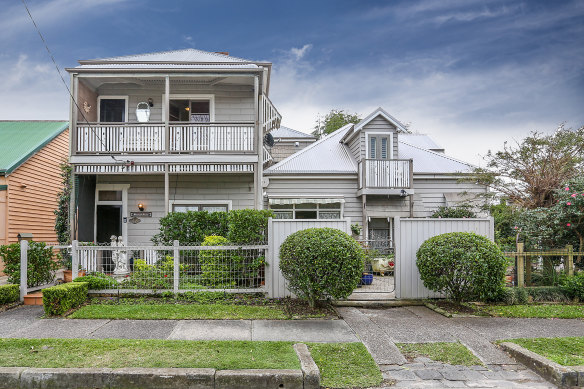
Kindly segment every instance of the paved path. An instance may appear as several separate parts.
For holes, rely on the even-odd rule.
[[[512,359],[490,342],[494,340],[521,337],[584,336],[584,320],[543,319],[516,319],[475,317],[469,318],[447,318],[422,306],[407,307],[380,309],[337,308],[339,312],[369,350],[382,371],[385,379],[397,381],[395,387],[427,388],[471,387],[498,388],[553,388],[554,386]],[[470,349],[486,365],[469,367],[455,366],[434,362],[426,358],[418,358],[412,363],[408,363],[396,347],[394,343],[435,342],[439,341],[459,341]]]
[[[103,338],[213,340],[250,340],[318,342],[349,342],[362,341],[366,346],[379,366],[385,379],[396,381],[395,387],[428,388],[470,387],[477,388],[553,388],[554,386],[512,359],[490,342],[494,340],[517,337],[584,336],[584,320],[479,318],[447,318],[421,306],[379,309],[338,308],[344,320],[295,320],[291,321],[249,320],[108,320],[40,319],[43,313],[42,307],[21,306],[0,314],[0,337],[47,338]],[[482,360],[485,365],[468,367],[447,365],[420,358],[408,363],[394,343],[433,342],[438,341],[460,341]]]
[[[21,338],[109,338],[134,339],[227,340],[326,342],[355,342],[359,341],[352,329],[342,320],[172,320],[101,320],[73,319],[39,319],[43,314],[42,307],[30,306],[22,306],[0,313],[0,337]]]

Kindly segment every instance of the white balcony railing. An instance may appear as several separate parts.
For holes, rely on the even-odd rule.
[[[77,125],[77,132],[76,148],[77,153],[94,154],[109,153],[113,154],[126,153],[166,153],[166,140],[165,125],[161,123],[96,123],[87,125]],[[169,129],[170,133],[168,137],[170,141],[168,151],[172,153],[221,152],[235,153],[254,152],[254,123],[239,123],[235,124],[227,123],[172,123]]]
[[[185,124],[170,124],[170,152],[254,152],[254,124],[200,124],[183,123]]]
[[[164,124],[156,123],[142,124],[118,123],[114,124],[109,123],[103,124],[77,125],[77,152],[84,153],[157,153],[164,152],[165,148],[165,128]]]
[[[364,172],[362,172],[365,178],[365,188],[384,188],[393,189],[410,188],[412,183],[411,181],[412,177],[413,169],[412,160],[393,160],[371,159],[365,160]]]

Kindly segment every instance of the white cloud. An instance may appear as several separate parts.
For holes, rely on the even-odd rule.
[[[288,51],[290,55],[294,60],[299,61],[304,58],[304,57],[311,49],[312,48],[312,44],[306,44],[300,48],[292,48]]]
[[[4,71],[3,86],[0,90],[0,117],[4,120],[50,120],[55,119],[68,120],[69,95],[51,62],[33,62],[25,55],[20,55],[17,59],[0,61],[0,66]]]

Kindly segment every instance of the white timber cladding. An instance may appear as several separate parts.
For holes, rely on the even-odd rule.
[[[280,246],[291,233],[310,228],[323,228],[325,227],[338,229],[351,235],[350,226],[350,219],[329,220],[325,219],[313,220],[278,220],[269,218],[268,227],[268,234],[269,238],[268,256],[266,270],[266,287],[269,298],[282,298],[294,295],[288,289],[288,283],[280,271],[279,265],[280,259]]]
[[[253,174],[223,174],[219,175],[203,174],[170,174],[169,178],[169,202],[185,202],[196,204],[203,202],[222,203],[229,203],[233,209],[254,209]],[[152,212],[152,217],[140,217],[140,222],[135,224],[127,223],[128,235],[128,241],[132,243],[149,242],[152,236],[159,232],[159,219],[164,216],[164,176],[160,174],[156,175],[98,175],[98,184],[113,184],[120,183],[129,184],[128,195],[128,212],[137,212],[139,203],[143,203],[146,212]]]
[[[396,297],[404,299],[414,299],[444,297],[438,293],[431,291],[424,287],[416,263],[416,253],[423,242],[434,236],[451,232],[472,232],[487,237],[492,241],[494,237],[494,223],[493,218],[477,219],[437,219],[432,218],[422,219],[410,219],[394,218],[394,224],[396,255],[395,280],[396,288]]]

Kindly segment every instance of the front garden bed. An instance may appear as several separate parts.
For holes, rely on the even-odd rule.
[[[542,356],[563,366],[573,366],[584,365],[584,337],[564,337],[560,338],[523,338],[500,341],[497,343],[510,342],[517,344],[526,349]]]
[[[187,319],[278,319],[282,320],[299,319],[337,319],[338,315],[330,304],[324,303],[313,308],[303,301],[289,298],[283,299],[268,299],[258,295],[237,294],[233,295],[220,292],[197,292],[179,295],[175,297],[104,297],[94,298],[86,304],[68,315],[69,318],[80,319],[133,319],[137,320],[146,319],[172,320]]]

